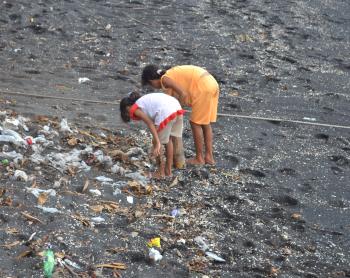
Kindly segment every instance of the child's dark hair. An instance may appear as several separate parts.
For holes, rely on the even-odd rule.
[[[128,96],[123,98],[120,103],[120,107],[121,117],[124,122],[128,122],[130,121],[130,117],[128,107],[132,106],[141,96],[138,92],[132,92],[128,94]]]
[[[142,86],[149,85],[150,81],[152,80],[156,80],[161,78],[161,76],[165,74],[167,69],[171,68],[170,67],[166,67],[163,71],[161,68],[160,70],[158,66],[151,64],[146,66],[145,66],[142,73]]]

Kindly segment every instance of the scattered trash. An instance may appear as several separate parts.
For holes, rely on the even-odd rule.
[[[36,197],[38,198],[40,194],[45,193],[50,196],[56,196],[56,191],[53,189],[45,190],[37,188],[30,187],[26,187],[26,190],[30,193],[31,193]]]
[[[199,236],[197,236],[194,240],[203,252],[204,252],[209,249],[209,247],[205,242],[203,237]]]
[[[156,237],[154,238],[153,238],[149,241],[147,242],[147,246],[151,248],[152,247],[154,247],[161,248],[160,239],[160,237]]]
[[[97,181],[102,182],[108,182],[106,183],[110,182],[113,182],[113,179],[103,176],[99,176],[95,178]]]
[[[105,27],[106,32],[107,31],[110,31],[112,27],[111,24],[107,24]]]
[[[179,215],[179,210],[177,209],[173,209],[171,212],[171,216],[175,217]]]
[[[163,256],[161,255],[159,251],[153,248],[150,248],[149,251],[149,258],[155,262],[162,260]]]
[[[53,251],[50,249],[49,249],[44,252],[44,259],[43,268],[44,276],[47,278],[51,278],[53,274],[53,272],[55,265],[55,259]]]
[[[113,191],[113,195],[116,196],[122,193],[122,191],[118,188],[117,188]]]
[[[108,168],[112,166],[113,162],[112,163],[112,158],[109,156],[105,156],[102,151],[103,150],[99,150],[95,152],[94,151],[93,155],[96,161],[99,163],[104,165],[104,167],[108,167]]]
[[[25,181],[26,182],[28,181],[28,177],[26,173],[24,171],[20,170],[16,170],[14,174],[14,179],[21,181]]]
[[[32,145],[33,143],[33,138],[31,137],[26,137],[25,140],[28,145]]]
[[[218,262],[226,262],[226,260],[218,256],[212,252],[208,251],[204,253],[207,255],[205,256],[207,256],[211,259]]]
[[[145,156],[147,155],[142,148],[138,147],[133,147],[135,148],[130,148],[126,153],[129,157],[132,156]]]
[[[86,77],[83,77],[78,79],[78,83],[81,84],[86,82],[91,81],[90,79]]]
[[[8,159],[3,159],[2,161],[1,159],[1,164],[4,166],[8,166],[9,164],[9,163]]]
[[[91,221],[95,222],[96,223],[102,223],[106,221],[104,218],[100,217],[94,217],[90,219],[92,220]]]
[[[90,189],[89,192],[93,195],[97,197],[102,195],[101,191],[97,189]]]
[[[45,212],[54,214],[56,213],[60,213],[60,211],[58,209],[54,208],[44,207],[40,205],[36,206],[36,207],[41,209]]]
[[[291,216],[292,219],[294,220],[298,220],[302,219],[302,215],[299,213],[293,213]]]
[[[127,202],[131,204],[133,204],[133,197],[131,196],[127,196]]]
[[[68,124],[67,119],[63,118],[61,121],[60,126],[60,131],[63,132],[73,133],[73,132],[70,128]]]
[[[125,264],[121,263],[111,263],[107,264],[101,264],[94,266],[97,268],[108,268],[121,270],[125,270],[127,268]]]
[[[316,121],[316,118],[303,117],[303,120],[312,121]]]
[[[147,178],[140,173],[138,172],[132,172],[134,173],[129,173],[125,174],[125,177],[130,178],[137,181],[138,182],[143,186],[145,187],[146,186],[148,182],[148,178]]]
[[[72,267],[77,269],[81,269],[81,267],[76,263],[66,258],[62,261]]]
[[[125,170],[125,169],[117,164],[116,164],[112,166],[111,171],[112,173],[119,174],[122,176],[124,176],[126,171]]]
[[[8,129],[5,129],[0,131],[0,142],[5,142],[12,143],[15,145],[19,145],[17,146],[23,145],[25,144],[25,140],[16,132],[12,130]]]

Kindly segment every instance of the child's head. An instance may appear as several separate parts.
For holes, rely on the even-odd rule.
[[[130,108],[141,96],[139,93],[135,92],[132,92],[128,94],[128,96],[123,98],[120,103],[120,107],[121,117],[124,122],[129,122],[130,120],[129,110]]]
[[[149,85],[158,89],[160,88],[160,84],[159,86],[154,84],[155,83],[151,81],[156,81],[160,80],[161,76],[165,74],[166,72],[166,70],[162,70],[158,68],[158,66],[152,64],[145,66],[142,73],[142,86]]]

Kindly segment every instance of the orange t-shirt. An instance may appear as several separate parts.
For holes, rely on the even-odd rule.
[[[215,122],[217,117],[217,112],[219,93],[219,86],[215,78],[204,69],[200,67],[191,65],[183,65],[174,67],[166,71],[166,72],[161,78],[161,85],[166,94],[173,96],[178,97],[174,90],[170,88],[165,88],[162,80],[164,76],[171,79],[174,82],[187,94],[181,104],[185,106],[189,106],[193,109],[189,120],[197,124],[208,124],[211,122]]]
[[[193,97],[193,93],[196,93],[198,83],[203,74],[205,74],[208,72],[206,70],[200,67],[191,65],[182,65],[180,66],[176,66],[166,71],[166,72],[161,78],[161,84],[162,88],[167,94],[172,96],[176,96],[176,95],[173,89],[164,87],[162,81],[163,77],[165,76],[169,78],[179,85],[188,96],[184,99],[184,106],[191,106]]]

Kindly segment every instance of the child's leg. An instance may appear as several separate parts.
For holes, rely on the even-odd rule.
[[[172,174],[173,155],[173,142],[172,138],[170,138],[168,144],[167,142],[165,149],[166,147],[166,158],[165,167],[165,171],[164,171],[166,176],[171,176]]]
[[[213,139],[212,128],[210,124],[208,125],[202,125],[203,135],[204,135],[205,153],[205,163],[208,164],[215,164],[214,158],[213,155]]]
[[[156,159],[157,161],[158,170],[157,170],[155,175],[153,176],[156,178],[160,178],[165,176],[165,163],[163,157],[164,148],[162,144],[160,154]]]
[[[179,169],[184,169],[186,165],[184,153],[184,149],[183,144],[182,137],[180,137],[172,136],[173,143],[174,157],[173,162],[174,168]]]
[[[196,154],[195,158],[190,159],[186,162],[189,164],[197,165],[201,165],[204,164],[205,161],[203,157],[203,133],[202,126],[191,121],[190,122],[193,135],[195,148]]]

